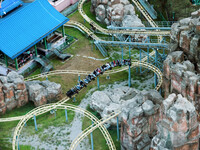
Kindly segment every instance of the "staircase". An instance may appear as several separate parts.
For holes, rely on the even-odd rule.
[[[42,67],[42,72],[49,72],[52,68],[53,70],[53,67],[49,62],[47,59],[43,58],[35,57],[34,60],[40,64],[41,64],[43,68]]]
[[[56,49],[52,49],[52,52],[59,58],[63,60],[64,60],[71,57],[71,55],[62,53],[58,50]]]
[[[97,41],[94,42],[94,43],[104,57],[108,56],[107,50],[103,47],[105,46],[101,46],[101,44]]]
[[[145,8],[148,13],[153,19],[157,19],[157,13],[151,5],[145,0],[139,0],[139,1],[144,8]]]

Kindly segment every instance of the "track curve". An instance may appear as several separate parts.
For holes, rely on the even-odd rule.
[[[170,35],[170,31],[154,31],[138,30],[108,30],[103,28],[97,24],[91,19],[87,16],[83,10],[83,4],[87,1],[85,0],[79,0],[78,6],[78,10],[81,15],[90,25],[94,27],[98,30],[105,34],[124,34],[128,35],[133,34],[138,34],[155,35],[164,36],[168,36]],[[142,6],[137,0],[132,0],[132,1],[137,7],[145,17],[147,20],[152,26],[153,27],[158,27],[156,23],[153,20]],[[75,26],[76,22],[75,21],[71,22],[69,20],[68,24],[73,23]]]
[[[106,128],[101,124],[100,124],[100,120],[98,118],[88,111],[84,109],[77,106],[72,105],[70,104],[57,103],[53,104],[47,104],[42,106],[44,107],[36,108],[35,110],[28,113],[22,118],[16,127],[14,132],[12,146],[13,150],[18,149],[17,145],[18,141],[18,138],[15,137],[19,137],[22,129],[26,122],[35,115],[36,116],[40,115],[49,111],[53,109],[61,109],[74,110],[83,114],[85,114],[85,116],[92,120],[95,124],[99,124],[100,130],[102,133],[108,144],[109,149],[112,150],[116,150],[114,143],[112,140],[112,139]]]
[[[55,70],[47,73],[38,74],[24,79],[26,80],[24,81],[29,81],[41,78],[45,78],[45,77],[53,75],[69,74],[82,75],[87,75],[91,73],[91,71],[87,71],[69,70]],[[158,79],[158,83],[156,87],[155,86],[155,90],[158,90],[161,86],[163,81],[162,72],[155,66],[149,63],[137,61],[132,61],[132,65],[130,66],[131,68],[136,67],[143,67],[152,71],[157,75]],[[102,75],[108,75],[118,73],[124,71],[128,69],[128,66],[125,66],[118,69],[109,70]],[[0,118],[0,122],[4,122],[15,121],[22,119],[25,115],[24,116],[20,116],[5,118]],[[66,97],[57,103],[64,103],[70,99]],[[33,111],[38,108],[43,107],[41,106],[38,107],[30,111]],[[145,61],[145,60],[146,59],[142,60]]]

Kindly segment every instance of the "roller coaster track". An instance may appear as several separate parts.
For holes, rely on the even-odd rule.
[[[91,20],[90,21],[89,23],[93,26],[98,30],[105,34],[109,35],[114,34],[123,34],[127,35],[136,34],[148,35],[163,36],[168,36],[170,35],[170,31],[157,31],[141,30],[108,30],[101,27],[97,24]],[[76,26],[81,27],[84,31],[89,30],[91,32],[89,29],[82,24],[76,21],[71,20],[69,21],[64,25],[67,26],[73,26],[71,27]]]
[[[132,1],[135,5],[140,11],[150,24],[152,27],[158,27],[158,26],[153,20],[148,13],[144,8],[139,2],[138,0],[132,0]]]
[[[2,122],[15,121],[20,120],[15,130],[13,138],[13,149],[18,149],[17,145],[19,138],[16,139],[16,137],[19,137],[21,131],[25,123],[31,118],[35,115],[36,116],[43,114],[53,109],[67,109],[71,110],[76,108],[73,108],[77,106],[64,105],[65,102],[69,100],[70,99],[65,97],[65,98],[58,102],[53,104],[48,104],[40,106],[30,111],[30,112],[23,116],[12,117],[8,118],[0,118],[0,122]],[[91,132],[97,128],[100,127],[100,129],[104,136],[108,144],[110,150],[111,149],[116,149],[111,138],[109,134],[105,133],[108,132],[103,125],[103,123],[119,114],[120,112],[110,116],[104,120],[98,121],[100,120],[95,120],[91,114],[88,114],[86,110],[82,110],[86,115],[88,115],[90,119],[94,122],[94,126],[89,127],[79,136],[77,138],[72,144],[70,147],[75,148],[80,141]],[[110,30],[104,29],[99,26],[95,23],[83,12],[82,7],[82,6],[85,1],[86,0],[80,0],[78,9],[83,18],[93,26],[100,31],[106,34],[137,34],[135,33],[141,34],[166,35],[170,35],[170,31],[149,31],[136,31],[118,30],[120,31],[114,30]],[[160,87],[162,83],[162,72],[155,66],[151,64],[143,62],[147,60],[147,56],[141,60],[141,62],[137,61],[133,61],[131,67],[141,67],[139,66],[152,70],[157,75],[158,79],[158,83],[155,89],[158,90]],[[26,77],[26,81],[28,81],[44,77],[51,75],[66,74],[71,74],[86,75],[92,73],[89,71],[67,70],[57,70],[53,71],[50,71],[50,72],[37,75],[27,78]],[[69,21],[66,25],[66,26],[70,26],[71,25],[72,27],[77,26],[85,32],[92,38],[95,40],[100,41],[101,39],[99,38],[91,31],[86,27],[80,23],[73,21]],[[109,75],[110,74],[117,73],[128,69],[128,67],[121,67],[123,68],[108,71],[103,74],[105,74]],[[145,15],[145,9],[143,13],[143,14],[147,20],[152,22],[150,24],[154,27],[158,26],[153,21],[150,16],[148,18],[148,12],[146,16]],[[138,10],[143,10],[138,1],[137,0],[133,0],[136,6],[141,8]],[[156,52],[154,51],[149,55],[153,56]],[[81,107],[75,109],[81,112]]]
[[[128,34],[126,35],[134,34],[138,34],[155,35],[168,35],[168,36],[170,35],[170,31],[141,31],[135,30],[137,31],[125,30],[108,30],[101,27],[88,17],[83,10],[83,4],[84,4],[86,0],[80,0],[78,6],[78,10],[79,12],[82,16],[87,22],[98,30],[105,34]],[[144,8],[138,1],[139,0],[132,0],[132,1],[141,12],[153,28],[154,27],[158,27],[158,26],[153,20],[148,13]],[[73,23],[69,21],[68,24]],[[75,23],[77,22],[72,22]]]
[[[53,109],[63,109],[72,110],[83,114],[88,118],[94,122],[96,124],[97,124],[104,137],[105,138],[107,143],[110,150],[116,150],[114,143],[110,135],[107,130],[103,124],[105,121],[105,119],[103,123],[101,123],[101,122],[98,118],[88,111],[84,109],[77,106],[72,105],[68,104],[63,104],[64,100],[62,103],[59,103],[47,104],[40,107],[38,107],[26,114],[20,121],[16,127],[14,133],[13,138],[13,142],[12,144],[13,150],[18,149],[17,144],[19,142],[19,138],[15,138],[18,137],[19,137],[22,129],[26,122],[34,116],[37,116],[47,112]],[[112,114],[112,116],[115,116],[119,114],[119,112],[115,114]],[[106,122],[108,120],[108,116],[107,118]],[[67,98],[66,100],[68,100]]]
[[[70,147],[70,150],[76,150],[76,148],[81,141],[93,131],[98,128],[106,122],[111,119],[117,116],[122,112],[120,111],[116,112],[113,112],[105,117],[106,118],[102,118],[99,122],[96,122],[87,128],[81,133],[80,132],[79,136],[77,136],[75,140],[74,139]]]
[[[91,71],[87,71],[69,70],[55,70],[45,73],[39,74],[29,77],[24,80],[28,81],[35,80],[35,79],[44,78],[48,76],[57,75],[66,74],[83,75],[87,75],[91,73]],[[132,63],[131,68],[136,67],[140,67],[140,66],[144,68],[148,69],[152,71],[157,74],[158,79],[158,83],[156,87],[155,86],[155,90],[157,90],[161,87],[163,79],[162,76],[162,72],[155,66],[149,63],[143,62],[147,60],[146,56],[141,62],[139,61],[132,61]],[[127,66],[107,71],[102,75],[108,75],[121,72],[127,70],[128,70],[128,66]],[[15,116],[17,117],[1,118],[0,117],[0,122],[3,122],[16,121],[21,119],[25,116]],[[69,100],[70,99],[64,98],[58,102],[58,104],[62,104]],[[38,108],[43,107],[41,106],[38,107],[30,111],[31,112]],[[152,51],[151,55],[153,53]]]

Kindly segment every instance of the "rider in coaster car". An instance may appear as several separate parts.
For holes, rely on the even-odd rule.
[[[113,63],[115,68],[117,65],[115,61],[114,59]]]
[[[101,70],[102,69],[98,68],[97,67],[96,72],[98,72],[98,76],[100,74],[102,74]]]
[[[112,68],[115,67],[113,62],[110,63]]]
[[[95,80],[95,76],[96,77],[94,74],[90,74],[87,76],[90,76],[91,80]]]
[[[128,59],[128,65],[131,66],[131,59]]]
[[[110,63],[108,62],[107,61],[106,65],[108,69],[112,70],[112,67]]]
[[[120,66],[120,68],[122,64],[120,64],[122,63],[118,60],[117,59],[116,66]]]
[[[86,83],[81,80],[80,83],[80,84],[83,88],[84,86],[87,87]]]
[[[92,80],[90,80],[86,77],[87,78],[83,79],[86,84],[87,84]]]

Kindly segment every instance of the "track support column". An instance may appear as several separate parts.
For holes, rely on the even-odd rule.
[[[131,69],[129,65],[129,69],[128,80],[128,86],[131,87]]]
[[[99,75],[97,78],[97,85],[98,91],[100,89],[99,80]]]
[[[73,100],[73,102],[76,102],[76,97],[74,97]]]
[[[157,84],[157,76],[155,72],[154,74],[154,85],[156,88]]]
[[[54,114],[56,119],[56,109],[54,109]]]
[[[67,123],[68,121],[67,109],[65,109],[65,113],[66,121]]]
[[[35,130],[38,131],[37,127],[36,116],[34,114],[34,118]]]
[[[37,51],[37,47],[35,43],[34,47],[35,49],[35,55],[37,58],[38,52]]]
[[[121,46],[122,56],[122,61],[123,59],[123,46]]]
[[[18,71],[18,61],[16,57],[15,59],[15,63],[16,71]]]
[[[141,51],[141,47],[140,49],[140,59],[139,57],[140,63],[142,58],[141,57],[142,57],[141,54],[142,56]],[[140,65],[140,75],[142,72],[142,67]]]
[[[5,53],[4,56],[6,67],[8,67],[8,62],[7,55]]]
[[[44,41],[45,49],[48,49],[47,44],[47,38],[45,36]]]
[[[91,146],[92,150],[94,150],[93,135],[93,132],[90,133],[91,139]],[[93,126],[93,122],[92,120],[92,124]]]
[[[18,150],[20,150],[19,142],[19,138],[20,137],[16,136],[16,140],[18,140],[17,144]]]
[[[117,115],[117,140],[118,142],[120,138],[119,135],[119,120]]]
[[[78,82],[80,82],[80,75],[78,75]]]
[[[62,34],[64,38],[65,36],[65,29],[63,24],[62,26]]]

